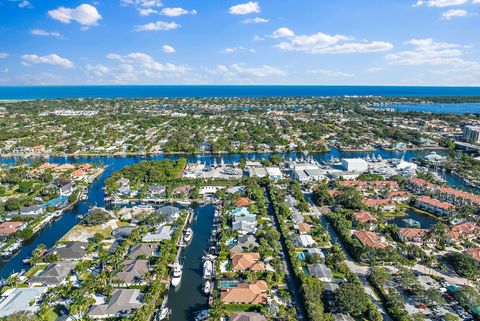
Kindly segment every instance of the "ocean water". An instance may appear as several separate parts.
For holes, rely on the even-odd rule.
[[[436,96],[480,96],[480,87],[418,87],[378,86],[223,86],[200,86],[196,85],[190,86],[147,86],[143,85],[135,86],[112,86],[8,86],[0,87],[0,100],[52,99],[57,98],[121,98],[170,97],[174,98],[203,97],[290,97],[301,96],[305,97],[332,96]]]
[[[418,112],[443,113],[456,114],[476,113],[480,113],[480,103],[459,103],[439,104],[436,103],[432,104],[412,104],[384,106],[376,107],[380,109],[392,108],[396,110],[396,111],[405,112],[409,111]]]

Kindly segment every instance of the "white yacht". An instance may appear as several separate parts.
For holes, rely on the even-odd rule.
[[[162,307],[158,312],[156,316],[156,321],[167,320],[169,316],[171,313],[171,309],[170,309],[167,307]]]
[[[208,280],[206,280],[203,285],[203,289],[202,289],[204,294],[207,295],[209,295],[211,291],[212,287],[212,283]]]
[[[193,236],[193,232],[191,228],[187,228],[184,234],[184,239],[185,243],[187,243],[191,241]]]
[[[211,261],[210,260],[206,260],[203,265],[203,278],[208,280],[209,279],[212,277],[213,267],[213,265]]]
[[[183,267],[177,260],[173,265],[173,270],[172,275],[171,284],[173,287],[177,287],[180,283],[183,271]]]

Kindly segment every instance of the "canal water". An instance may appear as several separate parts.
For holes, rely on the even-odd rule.
[[[208,308],[208,297],[202,293],[203,263],[202,258],[206,253],[213,224],[214,210],[214,205],[206,205],[195,209],[195,216],[191,226],[193,233],[193,237],[191,242],[182,253],[183,272],[180,286],[176,288],[171,287],[168,294],[168,302],[167,306],[172,309],[172,314],[169,319],[171,321],[187,321],[194,320],[194,314],[202,310]]]
[[[139,162],[143,160],[160,160],[165,158],[176,159],[183,156],[177,155],[148,155],[146,156],[110,156],[106,157],[98,156],[65,157],[50,157],[49,162],[58,164],[91,162],[108,166],[104,173],[93,183],[88,190],[88,198],[67,212],[56,221],[42,230],[31,240],[27,241],[21,249],[12,257],[5,261],[0,261],[0,279],[5,279],[11,274],[27,268],[23,263],[23,259],[30,257],[33,251],[39,244],[43,244],[51,248],[60,238],[79,222],[77,215],[81,215],[86,213],[91,206],[105,206],[103,190],[104,184],[104,180],[109,177],[112,173],[122,168]],[[363,157],[374,154],[381,155],[384,159],[389,158],[399,158],[404,157],[405,161],[414,158],[421,158],[430,153],[430,151],[389,151],[377,150],[373,152],[343,152],[333,148],[330,152],[324,153],[312,153],[311,156],[318,161],[327,161],[334,157]],[[269,158],[270,154],[250,153],[246,154],[210,155],[188,155],[182,157],[187,157],[189,162],[199,161],[208,165],[214,162],[219,163],[223,160],[226,163],[238,162],[244,158],[251,160],[260,160]],[[464,187],[463,181],[452,175],[447,174],[447,180],[450,185],[457,187]],[[0,160],[0,164],[13,165],[18,160],[14,158],[5,158]],[[295,159],[298,155],[294,153],[282,155]],[[442,150],[436,152],[445,155],[447,151]]]
[[[431,216],[430,216],[409,208],[406,212],[405,216],[398,217],[388,220],[389,225],[390,224],[394,224],[401,228],[406,227],[410,227],[402,220],[407,219],[412,219],[419,222],[421,226],[419,227],[428,229],[429,228],[436,223],[440,221],[439,220]]]

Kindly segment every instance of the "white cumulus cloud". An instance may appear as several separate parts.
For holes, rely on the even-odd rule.
[[[156,21],[158,22],[152,22],[142,25],[141,25],[135,27],[135,31],[164,31],[173,30],[178,28],[182,26],[174,22]]]
[[[35,54],[26,54],[21,57],[22,61],[24,65],[37,64],[47,64],[69,69],[69,68],[73,68],[74,66],[73,62],[68,59],[60,57],[59,55],[55,54],[51,54],[43,56],[39,56]]]
[[[163,45],[162,48],[163,52],[168,53],[175,53],[176,51],[172,46],[168,45]]]
[[[295,51],[313,54],[328,54],[351,53],[364,53],[381,52],[390,50],[394,47],[391,43],[380,41],[374,41],[370,42],[366,41],[359,42],[355,42],[353,37],[338,34],[336,35],[331,35],[320,32],[310,35],[295,35],[294,32],[287,28],[280,28],[272,34],[272,38],[287,38],[287,39],[275,45],[274,47],[287,51]]]
[[[197,12],[196,10],[188,10],[178,7],[174,8],[164,8],[161,10],[161,14],[166,16],[175,17],[190,14],[194,15],[198,13]]]
[[[268,23],[269,21],[268,19],[259,17],[254,17],[256,18],[249,18],[242,21],[242,23],[247,24],[253,24]]]
[[[77,22],[83,26],[92,26],[97,25],[98,21],[102,19],[102,17],[95,7],[89,4],[82,4],[75,8],[67,8],[63,6],[53,10],[48,11],[49,16],[54,19],[63,23],[69,23],[73,21]]]
[[[46,31],[42,29],[32,29],[30,33],[35,36],[49,36],[59,38],[63,38],[61,34],[58,32],[54,31],[52,32]]]
[[[318,75],[331,78],[347,78],[356,76],[354,74],[340,71],[332,70],[313,70],[308,72],[315,75]]]
[[[455,17],[463,17],[468,15],[468,13],[466,10],[460,9],[450,9],[442,14],[442,18],[446,20],[449,20]]]
[[[0,52],[0,59],[4,59],[8,57],[9,55],[9,54],[4,52]]]
[[[284,27],[281,27],[273,32],[272,35],[273,38],[291,37],[292,37],[296,34],[293,31],[288,28]]]
[[[470,1],[468,0],[430,0],[426,1],[418,0],[414,6],[415,7],[426,5],[430,7],[442,7],[457,6],[465,4]],[[477,0],[474,0],[474,2],[479,0]]]
[[[240,4],[230,7],[229,12],[230,14],[239,15],[244,15],[254,13],[259,13],[260,11],[260,6],[258,2],[255,2],[251,1],[246,3]]]
[[[250,79],[251,77],[258,78],[272,77],[285,76],[286,72],[282,70],[275,67],[269,65],[265,65],[258,67],[249,67],[242,63],[237,64],[233,64],[229,66],[223,65],[218,65],[213,72],[215,74],[220,75],[230,81],[246,79]]]

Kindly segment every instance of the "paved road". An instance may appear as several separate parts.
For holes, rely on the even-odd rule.
[[[293,269],[283,235],[281,232],[280,226],[276,216],[274,210],[270,197],[267,194],[268,206],[268,212],[276,229],[281,235],[280,242],[282,249],[283,256],[282,260],[284,267],[286,278],[288,288],[292,296],[292,300],[297,312],[297,321],[304,321],[308,320],[304,304],[303,298],[299,291],[300,285],[295,278]]]
[[[339,244],[342,249],[347,257],[346,262],[347,265],[353,273],[357,274],[362,283],[366,293],[369,295],[373,302],[377,307],[382,315],[383,320],[388,321],[392,320],[388,314],[382,303],[374,291],[370,286],[367,280],[368,270],[369,272],[369,267],[356,264],[349,254],[340,240],[332,226],[329,223],[326,217],[320,213],[317,207],[313,204],[309,195],[306,195],[306,199],[309,201],[312,214],[316,217],[320,219],[322,224],[326,229],[330,236],[331,241],[334,243]]]

